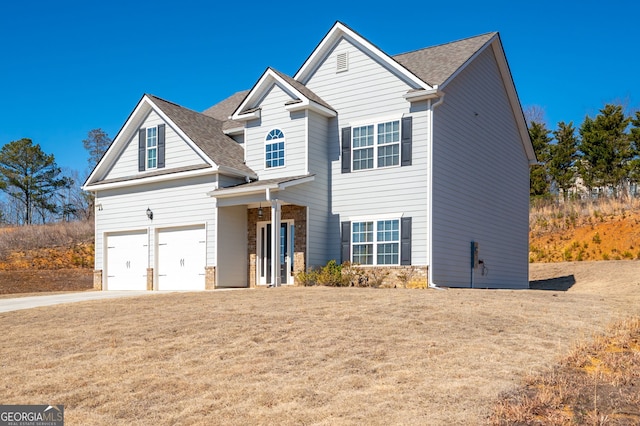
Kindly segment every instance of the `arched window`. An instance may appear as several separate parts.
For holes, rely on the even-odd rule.
[[[266,168],[284,167],[285,151],[284,145],[285,143],[285,137],[283,132],[279,129],[272,129],[267,135],[265,139],[265,164]]]

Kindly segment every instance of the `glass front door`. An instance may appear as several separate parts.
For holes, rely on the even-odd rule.
[[[272,269],[274,265],[272,253],[272,227],[271,223],[258,223],[258,231],[257,235],[258,241],[258,283],[264,285],[271,285],[273,280],[272,275]],[[294,228],[293,221],[282,221],[280,225],[279,241],[280,247],[280,253],[279,260],[276,267],[280,268],[281,284],[291,284],[294,282],[293,278]]]

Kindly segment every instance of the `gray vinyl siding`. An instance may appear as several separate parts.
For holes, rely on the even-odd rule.
[[[305,145],[306,141],[305,130],[305,113],[291,113],[285,109],[285,103],[292,100],[292,97],[279,86],[275,84],[260,104],[261,112],[261,119],[247,123],[245,134],[246,165],[258,173],[261,179],[268,179],[289,176],[302,175],[306,173],[306,154]],[[285,135],[285,167],[271,168],[266,168],[265,161],[265,138],[272,129],[280,129]]]
[[[278,194],[283,200],[294,204],[307,206],[308,223],[307,238],[308,252],[307,267],[324,265],[330,259],[339,259],[339,233],[332,232],[330,207],[329,130],[329,123],[334,123],[335,119],[330,120],[310,111],[307,118],[309,135],[308,140],[309,172],[314,175],[314,181],[289,188],[285,191]]]
[[[339,123],[340,127],[347,125],[352,121],[404,113],[409,111],[410,104],[402,96],[412,87],[393,74],[384,66],[343,38],[336,47],[314,73],[310,76],[306,86],[339,112]],[[349,52],[349,71],[336,73],[336,53]]]
[[[99,270],[103,269],[104,245],[103,234],[131,230],[150,229],[151,248],[156,244],[153,240],[156,228],[206,224],[207,230],[207,265],[215,265],[216,229],[216,211],[213,200],[206,194],[217,186],[216,176],[203,176],[194,178],[178,179],[167,182],[138,185],[140,186],[98,191],[96,203],[102,206],[102,210],[96,212],[95,268]],[[148,207],[154,212],[153,222],[149,220],[145,214]],[[149,257],[150,265],[154,265],[153,249]]]
[[[242,238],[247,235],[247,210],[246,206],[235,206],[233,207],[226,207],[218,209],[219,226],[217,230],[218,238],[222,246],[220,251],[218,252],[217,265],[216,287],[247,287],[247,261],[248,243],[246,238]]]
[[[193,165],[204,164],[205,162],[169,124],[164,122],[160,116],[155,111],[151,111],[139,128],[153,127],[163,123],[167,124],[165,129],[165,168],[167,169]],[[133,176],[139,173],[138,168],[138,133],[134,132],[121,154],[107,174],[104,179],[120,178],[124,177]]]
[[[330,141],[332,215],[330,235],[340,236],[339,222],[353,218],[375,218],[381,215],[395,215],[399,217],[412,217],[412,265],[424,265],[428,264],[427,249],[427,181],[428,171],[427,152],[428,128],[426,103],[413,108],[402,96],[412,87],[371,57],[343,39],[309,79],[306,85],[339,112],[338,119],[332,121],[329,131]],[[340,147],[340,128],[354,125],[372,124],[389,119],[399,120],[408,114],[413,116],[413,158],[411,166],[376,169],[341,174]],[[349,71],[336,73],[336,53],[349,52]],[[332,242],[333,256],[340,259],[339,237]]]
[[[493,53],[490,47],[479,56],[445,88],[445,102],[434,111],[433,253],[432,278],[437,285],[469,287],[471,283],[470,250],[471,240],[479,243],[479,259],[484,260],[489,275],[482,276],[478,268],[474,274],[475,287],[524,288],[528,287],[528,163]]]

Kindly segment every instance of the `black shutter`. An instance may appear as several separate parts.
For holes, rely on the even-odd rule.
[[[410,116],[402,118],[401,137],[401,166],[408,166],[412,164],[412,118],[413,117]]]
[[[341,262],[351,261],[350,254],[351,227],[351,221],[341,222]]]
[[[342,154],[342,173],[349,173],[351,170],[351,127],[347,127],[342,129],[342,143],[341,148]]]
[[[411,265],[411,251],[412,217],[402,217],[401,220],[401,265]]]
[[[157,163],[157,168],[165,168],[165,124],[158,124],[158,135],[157,146],[158,150]]]
[[[146,167],[145,168],[146,156],[146,130],[147,129],[143,128],[139,130],[139,145],[138,149],[139,171],[144,171]]]

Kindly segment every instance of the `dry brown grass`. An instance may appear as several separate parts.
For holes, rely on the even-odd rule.
[[[392,424],[464,425],[487,424],[493,402],[504,392],[518,387],[525,377],[548,368],[571,347],[614,321],[640,312],[638,283],[613,288],[582,281],[581,275],[574,273],[578,280],[568,291],[411,290],[342,288],[294,288],[167,294],[150,297],[99,301],[0,314],[0,324],[5,331],[0,356],[0,401],[6,404],[47,403],[64,404],[68,425],[229,424],[387,425]],[[637,262],[603,262],[597,269],[616,286],[615,272]],[[533,271],[532,278],[548,278],[543,271]]]
[[[609,329],[607,333],[597,336],[592,341],[579,343],[562,362],[547,373],[535,375],[526,379],[526,385],[521,389],[508,393],[505,398],[496,404],[492,418],[492,425],[512,425],[516,424],[537,425],[564,425],[579,424],[602,425],[640,425],[640,317],[635,317],[618,322]]]

